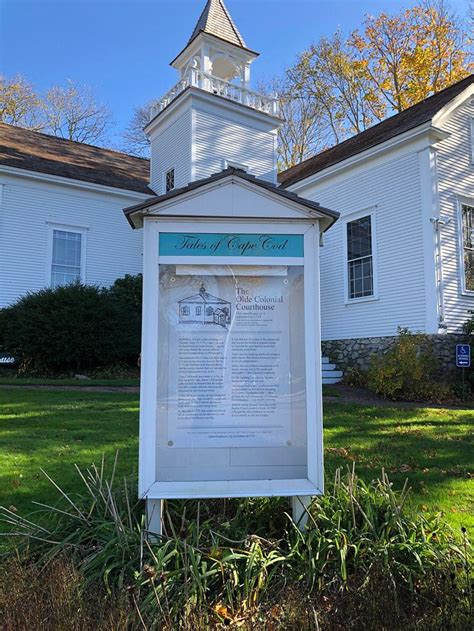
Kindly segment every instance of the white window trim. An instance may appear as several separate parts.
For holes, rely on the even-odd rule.
[[[46,268],[46,287],[52,287],[52,266],[53,244],[53,236],[54,230],[58,230],[63,231],[81,234],[81,251],[80,274],[80,279],[82,283],[86,283],[86,262],[87,234],[88,228],[75,225],[71,225],[47,222],[47,245]]]
[[[474,117],[470,117],[470,139],[469,137],[470,143],[470,159],[471,165],[474,165]]]
[[[342,217],[343,245],[344,303],[346,305],[375,301],[379,299],[378,282],[378,268],[377,245],[376,212],[377,208],[375,205]],[[369,296],[350,298],[349,293],[348,254],[347,231],[347,224],[353,221],[367,216],[371,216],[371,235],[372,257],[373,279],[373,294]]]
[[[177,172],[176,167],[173,163],[166,168],[164,170],[162,177],[162,186],[163,194],[165,194],[177,188],[176,183],[176,176]],[[173,188],[168,191],[166,189],[166,178],[167,174],[172,170],[174,170],[174,184]]]
[[[457,226],[458,236],[457,240],[458,256],[458,274],[460,293],[462,296],[474,297],[474,291],[466,289],[465,282],[464,255],[463,230],[462,219],[462,206],[466,205],[474,207],[474,198],[462,195],[458,195],[456,212],[457,216]]]

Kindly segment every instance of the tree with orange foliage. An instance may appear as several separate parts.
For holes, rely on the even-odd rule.
[[[443,0],[430,0],[392,16],[382,13],[376,17],[368,16],[365,21],[363,32],[355,31],[349,41],[354,57],[364,68],[369,84],[385,105],[387,111],[399,112],[467,76],[472,66],[469,52],[467,46],[468,42],[461,23],[449,9]]]
[[[307,135],[304,146],[300,143],[297,153],[285,146],[284,155],[280,155],[280,166],[289,167],[296,163],[295,158],[322,150],[368,128],[388,116],[403,110],[467,76],[472,69],[472,58],[469,48],[469,41],[463,25],[443,0],[422,0],[419,4],[393,15],[382,13],[376,17],[367,16],[361,30],[356,30],[345,40],[339,31],[331,37],[324,37],[300,54],[295,65],[286,71],[286,93],[302,108],[315,114],[314,124],[308,127],[315,130],[315,137]],[[285,126],[293,124],[291,120],[284,125],[280,136],[287,137]],[[287,110],[291,113],[288,101]]]

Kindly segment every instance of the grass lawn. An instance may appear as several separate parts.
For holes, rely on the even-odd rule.
[[[54,391],[17,389],[12,390],[4,389],[0,392],[0,504],[6,506],[14,505],[24,514],[33,510],[32,500],[46,502],[56,497],[51,485],[41,472],[41,468],[67,489],[73,490],[79,479],[73,464],[85,467],[95,462],[99,466],[103,453],[110,466],[118,449],[120,473],[137,472],[138,424],[138,394]]]
[[[99,464],[104,453],[110,466],[119,449],[119,474],[135,473],[137,468],[138,428],[138,395],[119,392],[82,392],[0,389],[0,505],[14,506],[25,515],[35,509],[32,500],[46,502],[55,499],[56,494],[39,469],[44,469],[67,490],[73,492],[78,485],[78,477],[73,466],[74,462],[84,468],[94,462]],[[377,477],[384,466],[397,489],[407,477],[413,490],[411,503],[416,510],[441,511],[455,528],[464,525],[472,529],[474,525],[474,496],[473,466],[472,423],[474,416],[472,410],[462,410],[390,408],[332,402],[325,405],[325,431],[326,471],[330,478],[338,466],[345,467],[355,461],[358,474],[367,480]]]
[[[75,379],[71,378],[57,379],[33,378],[23,377],[0,377],[0,385],[8,385],[21,386],[34,385],[57,386],[76,386],[99,387],[116,387],[139,386],[139,378],[126,378],[104,379]]]
[[[100,387],[137,387],[141,384],[139,378],[90,379],[68,379],[40,378],[18,377],[5,377],[0,374],[0,386],[58,386]],[[340,397],[339,391],[335,388],[329,385],[323,385],[323,393],[325,396]]]

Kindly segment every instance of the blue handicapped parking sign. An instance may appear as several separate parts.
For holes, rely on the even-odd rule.
[[[470,367],[471,363],[471,350],[469,344],[456,344],[456,366],[466,368]]]

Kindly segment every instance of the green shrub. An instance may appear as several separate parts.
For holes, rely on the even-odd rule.
[[[120,349],[123,360],[136,365],[138,357],[140,353],[141,341],[142,292],[142,275],[127,275],[122,278],[117,279],[114,283],[108,290],[108,294],[116,306],[117,310],[117,328],[120,333]]]
[[[405,329],[400,329],[398,339],[384,355],[373,355],[368,373],[368,387],[376,393],[386,398],[393,399],[441,401],[449,395],[449,388],[445,385],[436,382],[436,377],[439,373],[439,365],[433,353],[429,339],[426,335],[418,333],[414,334]]]
[[[85,371],[104,366],[131,364],[136,366],[140,350],[141,320],[141,276],[127,276],[116,281],[109,290],[78,283],[41,290],[24,296],[11,306],[0,310],[0,343],[8,351],[20,359],[23,371],[38,372]]]
[[[367,388],[367,373],[356,367],[352,367],[345,371],[344,374],[343,381],[344,385],[355,388]]]
[[[117,317],[117,309],[107,292],[96,287],[83,285],[76,283],[25,295],[13,305],[2,310],[1,317],[5,348],[20,359],[24,368],[29,368],[49,371],[68,370],[80,371],[95,366],[121,360],[118,333],[116,329]]]
[[[470,311],[469,313],[473,314],[466,321],[463,326],[463,329],[464,333],[472,335],[474,334],[474,312]]]

